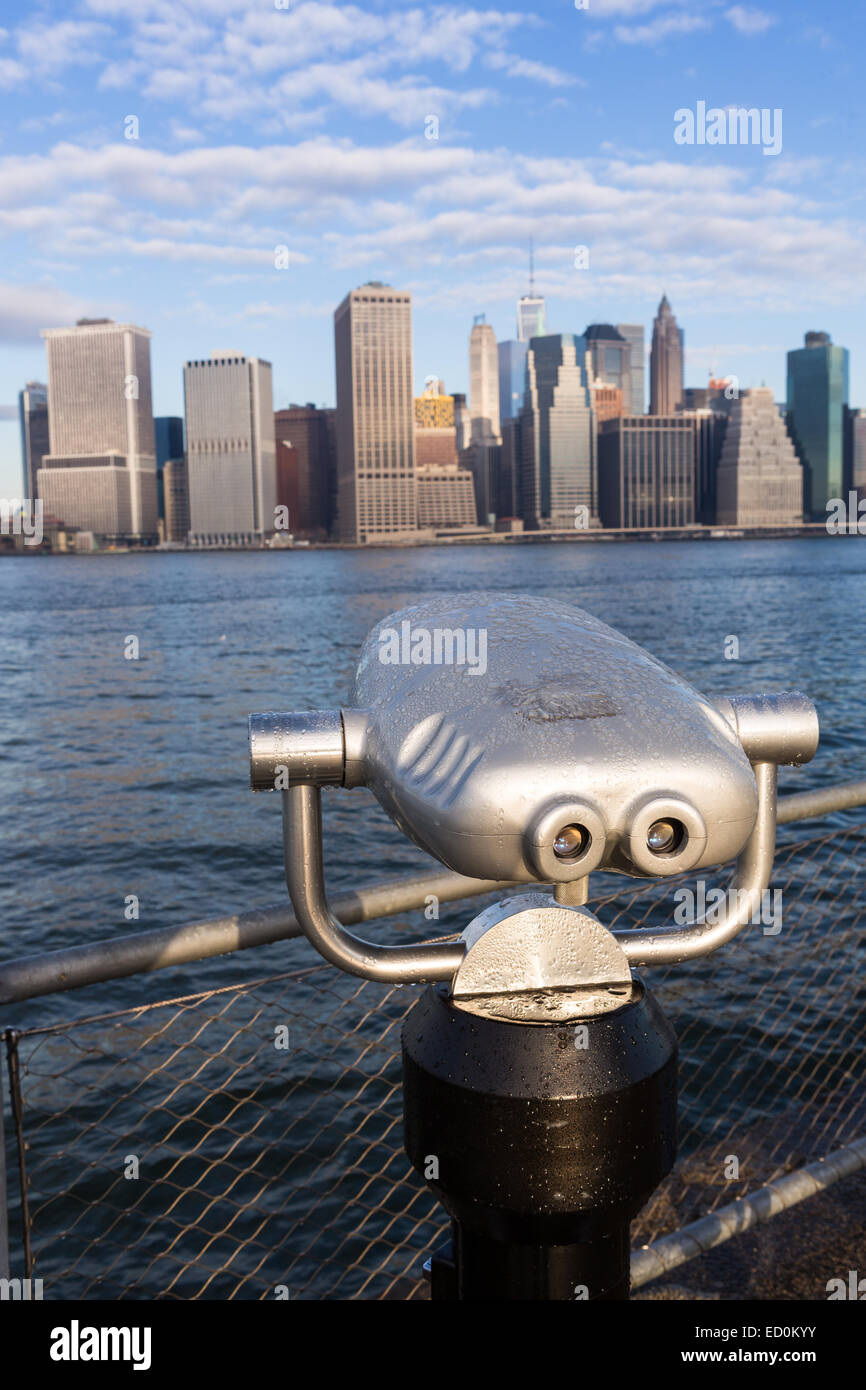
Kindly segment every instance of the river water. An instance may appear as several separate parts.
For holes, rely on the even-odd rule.
[[[782,792],[866,776],[866,544],[832,537],[805,541],[575,544],[440,549],[2,558],[0,562],[0,780],[0,954],[12,957],[285,901],[278,797],[248,791],[247,715],[252,711],[333,707],[347,700],[358,649],[373,623],[424,595],[479,588],[552,597],[581,606],[643,645],[707,693],[799,688],[816,700],[822,723],[822,745],[812,765],[782,772]],[[370,1295],[370,1269],[415,1269],[441,1227],[441,1213],[405,1222],[410,1249],[391,1251],[390,1205],[430,1199],[394,1185],[407,1166],[398,1156],[369,1198],[384,1244],[356,1238],[358,1189],[388,1151],[367,1145],[372,1123],[399,1137],[398,1017],[410,991],[390,995],[325,970],[213,999],[83,1024],[80,1019],[298,969],[314,960],[305,942],[297,941],[4,1008],[0,1023],[38,1030],[22,1043],[24,1115],[36,1268],[52,1297],[270,1297],[284,1283],[301,1297]],[[857,824],[851,811],[818,824],[782,828],[779,874],[785,885],[785,931],[778,937],[753,930],[747,944],[675,970],[660,988],[681,1039],[681,1145],[692,1179],[710,1183],[650,1212],[641,1240],[704,1209],[726,1153],[744,1154],[743,1191],[782,1167],[819,1155],[862,1127],[862,1043],[866,1004],[845,983],[863,977],[863,835],[852,830],[812,850],[786,844]],[[334,791],[325,797],[327,878],[332,893],[430,863],[393,828],[366,791]],[[431,934],[418,912],[383,929],[390,940]],[[459,930],[477,906],[444,908],[438,932]],[[142,1156],[142,1185],[120,1179],[129,1154]],[[291,1026],[291,1052],[274,1051],[274,1027]],[[227,1233],[212,1250],[205,1236],[213,1224]],[[668,919],[668,904],[658,901],[650,920]],[[15,1250],[20,1226],[12,1181]]]
[[[281,901],[283,895],[278,798],[248,791],[246,716],[256,710],[333,707],[346,701],[359,645],[375,621],[424,595],[479,588],[547,596],[583,607],[640,643],[707,693],[799,688],[815,699],[822,721],[821,750],[811,766],[782,773],[782,791],[866,775],[866,546],[842,536],[817,540],[607,544],[231,553],[4,558],[0,566],[0,660],[2,667],[0,794],[0,948],[6,958],[140,929],[180,923]],[[363,791],[327,796],[329,886],[335,891],[425,863]],[[258,959],[221,960],[161,977],[168,989],[210,987],[286,961],[284,948],[271,948]],[[87,1002],[118,1006],[154,997],[155,981],[120,981]],[[43,1023],[80,1008],[80,1000],[61,996],[28,1007]],[[125,918],[130,897],[138,898],[138,922]],[[139,659],[126,659],[130,636],[137,639]],[[736,637],[739,659],[727,657]]]

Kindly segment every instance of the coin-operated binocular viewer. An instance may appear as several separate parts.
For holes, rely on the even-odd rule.
[[[282,786],[286,879],[295,914],[311,943],[331,964],[366,979],[428,985],[404,1023],[403,1036],[405,1144],[414,1167],[438,1174],[430,1183],[451,1219],[452,1242],[431,1260],[434,1299],[608,1299],[629,1297],[629,1224],[674,1163],[676,1148],[677,1045],[673,1030],[634,968],[684,962],[723,947],[751,920],[770,881],[775,843],[777,765],[811,760],[819,742],[815,706],[800,693],[708,699],[623,635],[576,608],[532,597],[471,594],[438,598],[395,613],[370,633],[361,652],[351,707],[331,712],[255,715],[250,722],[252,785],[258,791]],[[320,788],[324,785],[367,786],[407,837],[459,874],[503,882],[508,896],[481,912],[454,943],[374,945],[345,930],[328,909],[323,872]],[[727,909],[716,919],[646,929],[610,930],[586,907],[588,875],[598,868],[648,880],[704,870],[736,860]]]

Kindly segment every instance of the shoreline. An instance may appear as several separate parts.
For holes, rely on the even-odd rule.
[[[551,530],[516,533],[508,532],[446,536],[413,540],[390,541],[381,539],[364,543],[331,541],[313,541],[275,546],[261,545],[184,546],[180,545],[124,546],[87,551],[65,550],[45,550],[40,547],[0,548],[0,557],[27,555],[75,557],[134,555],[190,555],[280,553],[299,551],[333,551],[406,550],[460,546],[574,544],[602,544],[647,541],[707,542],[714,541],[810,539],[841,536],[866,536],[866,531],[852,530],[828,531],[825,521],[788,526],[725,527],[709,526],[674,528],[601,528],[583,531]]]

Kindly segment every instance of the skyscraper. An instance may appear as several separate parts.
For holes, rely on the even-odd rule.
[[[418,496],[418,516],[420,528],[444,531],[474,529],[476,525],[476,503],[472,476],[469,471],[456,465],[444,465],[428,464],[418,466],[417,474]]]
[[[161,470],[167,461],[182,457],[184,452],[184,442],[183,419],[179,417],[171,416],[167,417],[154,417],[154,431],[157,471]]]
[[[546,323],[546,306],[544,298],[531,292],[529,295],[523,296],[518,300],[518,337],[520,341],[528,343],[531,338],[537,336],[545,336],[547,332]]]
[[[47,385],[29,381],[19,395],[19,412],[22,446],[22,465],[24,497],[31,500],[38,496],[38,471],[41,466],[43,457],[49,452],[49,437]]]
[[[186,542],[190,528],[188,476],[187,458],[182,455],[165,461],[162,472],[165,533],[166,541],[177,543]]]
[[[454,421],[458,454],[468,447],[471,439],[471,419],[465,394],[455,392],[453,397],[454,407]]]
[[[585,331],[592,381],[613,386],[620,390],[622,402],[621,414],[629,415],[633,413],[631,399],[632,384],[631,363],[631,346],[621,333],[610,324],[591,324]]]
[[[851,437],[851,456],[850,487],[858,492],[858,500],[866,500],[866,409],[857,409],[850,412],[849,425]]]
[[[724,445],[718,465],[716,517],[718,525],[768,525],[801,523],[803,518],[803,470],[770,388],[758,388],[743,391],[731,404]]]
[[[529,294],[521,297],[518,302],[518,340],[528,343],[531,338],[536,336],[540,337],[547,335],[545,299],[535,294],[534,265],[534,240],[530,238],[529,273]]]
[[[843,497],[844,477],[845,430],[844,416],[848,398],[849,355],[847,349],[833,345],[827,332],[810,332],[805,335],[805,346],[787,354],[787,403],[788,421],[797,451],[806,471],[806,510],[814,520],[826,520],[826,505],[828,500]]]
[[[191,536],[199,538],[262,539],[274,532],[276,499],[275,456],[271,363],[235,352],[217,352],[208,359],[189,361],[184,366],[184,384]]]
[[[646,410],[645,387],[645,353],[644,328],[642,324],[616,324],[617,330],[629,344],[631,351],[631,415],[642,415]]]
[[[601,519],[605,526],[615,528],[650,528],[691,526],[695,523],[699,439],[695,417],[681,413],[673,416],[632,416],[603,422],[599,435],[599,490]]]
[[[527,390],[519,421],[521,490],[521,513],[528,526],[535,528],[573,528],[578,517],[577,508],[585,506],[590,523],[597,521],[597,473],[596,428],[585,364],[586,341],[578,335],[566,333],[530,339],[527,363]]]
[[[683,390],[683,337],[679,329],[666,296],[663,296],[654,322],[650,364],[650,414],[668,416],[673,414],[682,400]]]
[[[165,498],[164,468],[167,462],[174,460],[182,460],[184,456],[184,442],[183,421],[181,417],[154,417],[154,428],[157,480],[158,515],[166,524],[166,539],[169,539]],[[175,516],[179,515],[176,508]]]
[[[289,507],[289,529],[296,535],[318,537],[327,533],[329,521],[329,480],[332,469],[331,459],[332,433],[328,426],[328,412],[308,403],[304,406],[292,404],[288,409],[275,412],[274,424],[278,466],[278,478],[288,473],[294,476],[297,491],[292,505],[290,499],[282,494],[278,483],[278,501]]]
[[[457,432],[455,422],[454,397],[445,393],[442,381],[437,381],[434,386],[432,382],[423,395],[414,399],[416,468],[429,465],[455,467],[458,461]]]
[[[341,540],[365,543],[380,538],[408,536],[417,531],[416,465],[414,443],[413,370],[411,296],[375,281],[349,293],[335,312],[335,350],[336,354],[338,507]]]
[[[497,513],[500,491],[500,477],[502,461],[502,444],[500,439],[476,437],[460,456],[461,465],[472,475],[478,525],[487,527],[494,523]]]
[[[150,334],[146,329],[105,319],[79,320],[75,327],[43,330],[47,350],[50,453],[44,456],[37,483],[46,511],[73,527],[116,538],[154,539],[157,531],[156,464],[150,376]]]
[[[470,359],[470,410],[472,438],[482,440],[496,440],[500,439],[499,382],[498,353],[495,335],[492,327],[487,324],[484,315],[476,316],[470,335],[469,355]]]
[[[525,384],[526,362],[528,343],[512,339],[498,343],[499,398],[500,428],[508,419],[516,419],[522,406]]]

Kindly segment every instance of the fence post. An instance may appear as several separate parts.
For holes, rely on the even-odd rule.
[[[10,1279],[9,1248],[9,1224],[8,1197],[6,1175],[6,1155],[4,1121],[4,1098],[2,1069],[0,1065],[0,1279]]]
[[[23,1108],[20,1085],[20,1073],[18,1047],[19,1032],[14,1029],[7,1029],[4,1035],[6,1042],[10,1089],[11,1114],[14,1124],[17,1144],[20,1190],[22,1231],[24,1258],[24,1277],[28,1279],[32,1278],[33,1270],[25,1147],[23,1127]]]

